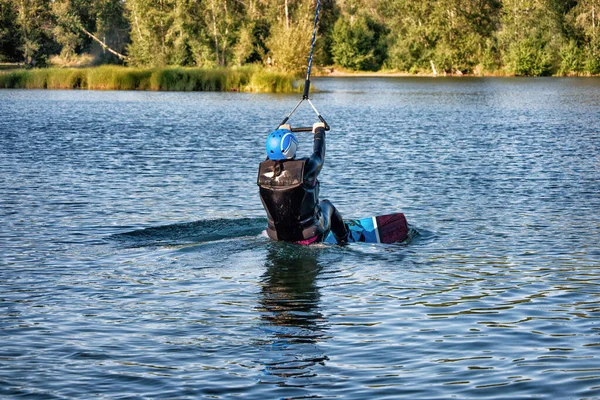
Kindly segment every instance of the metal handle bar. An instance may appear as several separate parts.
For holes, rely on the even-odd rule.
[[[291,130],[293,132],[312,132],[313,127],[292,127]]]

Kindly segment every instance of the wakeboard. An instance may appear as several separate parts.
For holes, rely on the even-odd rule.
[[[409,229],[407,221],[403,213],[399,213],[352,220],[345,221],[347,227],[349,231],[348,242],[384,243],[388,244],[401,242],[407,239],[409,234]],[[337,242],[332,232],[330,232],[323,242],[335,244]]]

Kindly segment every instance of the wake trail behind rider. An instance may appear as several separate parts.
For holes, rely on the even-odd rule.
[[[313,136],[313,152],[310,157],[295,159],[298,142],[289,125],[281,125],[269,135],[266,141],[267,159],[260,163],[257,183],[259,187],[260,197],[268,217],[267,234],[272,240],[292,242],[305,245],[322,242],[331,230],[339,244],[346,243],[348,238],[348,231],[341,215],[329,200],[318,201],[320,184],[317,178],[323,166],[325,158],[325,123],[315,123],[312,128]]]

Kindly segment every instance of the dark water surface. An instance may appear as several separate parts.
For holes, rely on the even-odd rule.
[[[265,221],[255,182],[266,135],[298,101],[297,96],[256,94],[59,91],[0,91],[0,398],[42,398],[291,398],[398,399],[497,398],[600,399],[600,79],[375,79],[316,79],[313,101],[331,125],[326,165],[322,173],[322,196],[331,199],[348,218],[402,211],[418,232],[411,242],[399,245],[300,246],[270,242],[262,233]],[[313,123],[313,113],[307,105],[292,122],[302,125]],[[300,133],[302,155],[311,150],[310,137]]]

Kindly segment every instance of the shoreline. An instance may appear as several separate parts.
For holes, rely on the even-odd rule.
[[[525,76],[510,74],[495,73],[481,74],[471,74],[463,73],[457,74],[443,73],[439,74],[427,73],[414,73],[394,71],[350,71],[340,70],[333,68],[321,68],[313,73],[313,77],[349,78],[354,77],[361,78],[376,77],[387,78],[541,78],[564,78],[571,77],[589,78],[600,77],[600,75],[579,74],[557,75],[533,76]]]
[[[555,75],[529,76],[502,74],[440,74],[436,75],[432,74],[425,74],[421,73],[413,74],[406,72],[384,72],[380,71],[372,72],[367,72],[363,71],[359,72],[349,72],[336,71],[332,72],[318,72],[312,75],[314,78],[443,78],[518,78],[522,79],[541,78],[598,78],[600,75],[591,75],[581,74],[577,75],[573,74],[569,75]]]

